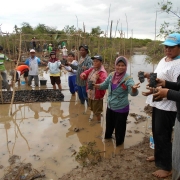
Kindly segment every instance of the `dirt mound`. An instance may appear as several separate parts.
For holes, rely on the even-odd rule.
[[[156,180],[158,179],[151,174],[156,170],[155,164],[152,161],[151,163],[146,161],[146,157],[151,155],[153,154],[153,150],[149,148],[149,138],[146,137],[141,143],[128,149],[122,150],[119,155],[114,155],[113,158],[109,159],[105,159],[97,165],[83,168],[78,168],[78,167],[69,173],[58,179],[63,180],[78,180],[82,179],[91,180],[111,180],[109,179],[118,180],[128,180],[126,179],[135,180]],[[171,176],[165,179],[170,180]]]

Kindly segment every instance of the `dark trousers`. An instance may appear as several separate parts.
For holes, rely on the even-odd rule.
[[[161,110],[154,107],[153,106],[152,119],[152,129],[155,146],[154,154],[155,160],[155,165],[163,170],[170,171],[172,170],[172,129],[174,125],[176,116],[176,112],[168,111]]]
[[[74,94],[75,92],[76,90],[77,92],[76,81],[76,75],[72,75],[74,76],[69,76],[68,78],[68,82],[69,88],[71,93]]]
[[[124,141],[126,130],[126,125],[127,117],[129,113],[130,112],[125,113],[121,113],[115,112],[108,108],[107,107],[106,116],[106,126],[105,139],[107,139],[111,138],[114,130],[115,129],[116,146],[120,145],[124,143]]]
[[[88,101],[86,90],[86,86],[77,86],[79,99],[80,99],[81,103],[84,104],[85,100]]]
[[[35,86],[38,86],[39,84],[39,79],[38,75],[28,75],[28,85],[30,86],[32,82],[32,81],[34,77]]]
[[[0,74],[1,72],[2,80],[2,90],[4,88],[8,90],[10,89],[10,87],[8,83],[7,76],[7,75],[6,71],[1,71]]]

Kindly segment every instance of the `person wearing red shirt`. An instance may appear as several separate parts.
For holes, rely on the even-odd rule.
[[[91,58],[93,61],[93,67],[81,73],[80,78],[84,80],[87,80],[87,84],[86,89],[88,96],[88,104],[90,108],[90,109],[93,113],[93,114],[91,113],[89,120],[92,120],[94,114],[96,117],[98,122],[102,121],[101,120],[101,114],[103,110],[103,98],[105,94],[106,91],[105,90],[101,90],[95,89],[93,85],[102,83],[107,77],[107,73],[102,64],[103,60],[101,56],[100,55],[96,55]]]
[[[16,69],[15,67],[16,75],[16,83],[17,81],[19,86],[20,84],[20,76],[23,75],[24,75],[25,82],[27,83],[28,81],[28,77],[29,67],[26,65],[22,65],[18,66]],[[13,69],[10,73],[10,74],[12,77],[11,84],[9,85],[12,85],[13,84],[14,76],[15,73]]]

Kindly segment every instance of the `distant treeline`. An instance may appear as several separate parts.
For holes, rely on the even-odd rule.
[[[72,46],[75,46],[77,50],[80,44],[88,44],[91,54],[101,54],[104,58],[105,62],[111,62],[111,60],[114,60],[117,55],[133,55],[133,48],[139,48],[146,47],[150,44],[154,44],[155,43],[150,39],[125,38],[123,35],[123,31],[121,37],[110,38],[106,36],[99,26],[91,29],[91,33],[85,32],[85,29],[77,29],[73,26],[66,26],[61,30],[55,29],[57,28],[47,26],[44,24],[39,24],[34,28],[28,23],[24,22],[21,27],[14,26],[14,30],[12,34],[5,34],[2,36],[0,36],[0,43],[4,48],[5,52],[13,55],[17,53],[17,48],[19,47],[20,33],[22,34],[22,40],[21,49],[24,51],[29,51],[31,39],[35,37],[36,43],[42,48],[44,42],[53,44],[53,48],[57,48],[59,44],[65,43],[68,49],[70,50]]]

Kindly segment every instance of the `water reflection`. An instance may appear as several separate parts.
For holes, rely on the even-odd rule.
[[[134,145],[141,141],[144,135],[142,133],[138,134],[131,133],[132,137],[126,137],[124,145],[116,148],[114,139],[106,141],[103,140],[105,126],[106,99],[104,102],[104,112],[100,123],[96,123],[96,121],[89,122],[90,111],[86,105],[80,105],[77,95],[71,97],[65,75],[61,77],[63,90],[62,92],[65,96],[64,102],[29,103],[25,104],[19,104],[13,105],[13,113],[11,117],[9,114],[9,105],[1,104],[0,119],[0,140],[1,142],[0,147],[1,151],[0,156],[0,161],[4,166],[8,166],[8,158],[10,154],[20,155],[22,159],[26,159],[26,162],[29,162],[33,164],[34,168],[42,167],[49,170],[47,176],[56,179],[76,167],[78,164],[74,159],[71,151],[72,147],[76,152],[83,143],[91,141],[96,141],[97,147],[102,153],[103,157],[110,157],[117,153],[122,149]],[[150,72],[152,71],[152,66],[144,64],[145,55],[138,56],[136,54],[133,58],[131,66],[131,75],[137,83],[138,80],[137,75],[138,71],[145,69]],[[146,83],[143,84],[141,84],[140,93],[137,97],[130,97],[131,103],[130,108],[130,112],[132,112],[144,115],[142,110],[145,104],[145,98],[140,94],[145,88]],[[142,123],[138,125],[134,124],[134,120],[132,117],[128,117],[128,121],[132,121],[127,126],[127,130],[131,129],[132,131],[138,129],[144,133],[149,122]],[[47,87],[50,88],[51,86],[48,74],[42,73],[44,78],[47,79]],[[2,175],[4,171],[0,170],[0,178]],[[75,128],[79,128],[78,132],[73,131]],[[128,72],[130,72],[130,65],[128,68]],[[41,158],[39,160],[34,155]],[[129,135],[128,131],[126,135]],[[53,171],[56,175],[52,173]]]
[[[52,102],[50,107],[49,107],[47,112],[49,112],[52,116],[52,122],[55,124],[59,123],[58,122],[58,117],[61,117],[63,119],[69,116],[65,116],[63,115],[64,111],[65,110],[61,110],[61,103],[54,102],[53,104]]]

